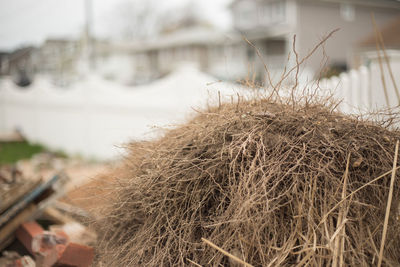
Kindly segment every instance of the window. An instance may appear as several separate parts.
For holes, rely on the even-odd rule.
[[[250,28],[254,26],[256,22],[257,16],[256,18],[257,13],[257,9],[256,4],[254,1],[244,1],[240,3],[239,3],[237,7],[235,9],[235,13],[236,13],[235,17],[237,17],[238,26],[241,28]]]
[[[278,23],[284,21],[285,17],[285,2],[283,1],[276,1],[271,3],[272,16],[272,20],[274,23]]]
[[[276,1],[265,3],[261,6],[259,8],[259,13],[258,11],[259,19],[259,23],[262,25],[267,25],[284,22],[286,18],[286,1],[280,0],[281,1]]]
[[[342,18],[347,21],[354,21],[355,17],[355,9],[353,5],[346,3],[342,3],[340,6],[340,13]]]

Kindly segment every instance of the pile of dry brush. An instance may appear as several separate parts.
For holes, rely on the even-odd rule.
[[[393,165],[395,145],[400,136],[400,132],[368,121],[343,115],[334,111],[334,106],[305,103],[296,105],[261,98],[222,105],[200,114],[188,123],[168,132],[157,141],[131,144],[125,167],[114,175],[118,177],[113,194],[113,203],[104,213],[104,219],[97,222],[104,238],[99,247],[100,261],[107,266],[241,266],[240,259],[250,266],[273,266],[298,265],[326,266],[333,265],[370,266],[378,262]],[[397,218],[400,192],[400,181],[396,174],[392,203],[382,258],[384,265],[400,265],[400,223]]]

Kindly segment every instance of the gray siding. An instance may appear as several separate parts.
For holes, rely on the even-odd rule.
[[[304,1],[298,0],[297,11],[297,27],[296,31],[298,40],[297,44],[299,53],[301,57],[305,56],[321,39],[325,35],[335,28],[341,29],[326,43],[325,50],[330,59],[330,63],[347,63],[348,67],[354,67],[353,50],[359,41],[373,31],[370,13],[374,12],[376,21],[379,27],[387,23],[396,16],[400,15],[400,11],[395,9],[381,8],[375,8],[360,6],[354,6],[354,21],[349,21],[345,20],[340,11],[340,4],[336,3],[319,3],[316,1]],[[309,59],[307,63],[307,67],[311,68],[314,72],[320,69],[323,57],[323,53],[319,51]]]

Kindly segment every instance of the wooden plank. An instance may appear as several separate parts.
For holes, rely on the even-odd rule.
[[[53,178],[41,184],[28,193],[20,200],[12,206],[2,214],[0,216],[0,227],[1,227],[8,221],[27,206],[28,205],[36,199],[38,198],[55,184],[60,178],[60,176],[56,175]],[[49,196],[44,196],[47,197]]]
[[[7,241],[7,240],[16,230],[22,223],[28,220],[33,217],[35,213],[38,209],[37,205],[33,203],[29,203],[28,206],[13,218],[7,222],[4,226],[0,228],[0,245]]]
[[[10,189],[1,196],[0,197],[0,214],[1,214],[7,209],[24,196],[24,195],[32,190],[40,184],[42,182],[39,180],[37,181],[26,181],[23,185],[19,184],[17,184]]]
[[[49,207],[44,210],[42,215],[40,216],[43,218],[51,221],[55,223],[53,224],[57,224],[62,225],[71,222],[75,222],[77,221],[68,216],[63,214],[59,211],[54,208],[50,207]]]
[[[0,244],[0,251],[2,251],[12,243],[15,239],[16,238],[14,233],[12,234],[7,238],[6,239],[6,240],[1,243]]]

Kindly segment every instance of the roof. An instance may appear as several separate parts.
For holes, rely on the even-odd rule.
[[[389,8],[393,8],[400,9],[400,1],[398,0],[316,0],[314,1],[325,2],[330,2],[337,3],[350,4],[366,6],[374,7]]]
[[[399,48],[400,46],[400,16],[398,17],[381,28],[380,31],[382,35],[385,46],[385,47],[392,48],[396,47]],[[373,32],[369,34],[366,38],[359,42],[358,45],[360,47],[375,47],[376,45],[375,33]]]
[[[236,41],[242,37],[239,34],[235,32],[226,33],[212,28],[204,27],[191,27],[183,29],[167,34],[161,35],[153,39],[139,42],[117,43],[104,44],[102,49],[106,50],[111,48],[115,51],[122,51],[139,52],[186,46],[195,45],[202,45],[204,46],[214,44],[224,44]]]
[[[31,53],[35,48],[31,46],[26,47],[22,48],[16,50],[10,54],[9,55],[8,59],[11,61],[13,60],[17,60],[26,56],[29,56]]]
[[[367,6],[376,7],[389,8],[393,8],[400,9],[400,1],[398,0],[308,0],[308,1],[332,3],[337,3],[350,4]],[[239,2],[245,0],[233,0],[229,5],[230,8],[232,8]],[[255,0],[261,2],[264,0]],[[305,1],[303,0],[297,0],[300,1]]]
[[[223,43],[231,41],[237,38],[236,34],[232,33],[228,33],[222,32],[212,28],[204,27],[191,27],[176,31],[170,34],[162,35],[158,38],[150,42],[152,47],[156,49],[161,48],[175,47],[191,45],[205,45],[219,43]]]

